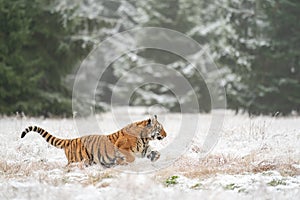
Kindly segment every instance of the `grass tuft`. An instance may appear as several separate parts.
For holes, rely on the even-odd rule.
[[[235,183],[232,183],[228,184],[222,188],[226,189],[224,190],[232,190],[242,187],[238,185],[235,184]]]
[[[176,180],[180,177],[175,175],[173,176],[172,176],[166,179],[165,184],[167,187],[171,185],[173,185],[178,184],[178,180]]]
[[[283,180],[278,179],[274,179],[268,183],[267,184],[267,185],[275,187],[279,185],[287,185],[287,183]]]
[[[201,183],[198,183],[194,184],[194,185],[189,188],[191,189],[200,189],[203,185]]]

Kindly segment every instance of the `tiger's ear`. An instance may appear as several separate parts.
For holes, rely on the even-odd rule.
[[[152,116],[154,117],[148,119],[147,124],[147,125],[149,128],[152,124],[157,122],[157,115]]]
[[[147,122],[147,127],[150,127],[151,125],[151,119],[149,118]]]
[[[157,115],[154,115],[152,118],[152,123],[157,121]]]

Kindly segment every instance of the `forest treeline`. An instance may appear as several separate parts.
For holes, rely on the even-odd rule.
[[[259,0],[218,0],[213,2],[206,0],[175,0],[163,1],[159,0],[137,1],[133,0],[115,1],[99,1],[93,0],[81,1],[13,0],[15,1],[0,0],[0,113],[10,115],[20,112],[35,116],[72,116],[72,88],[69,81],[82,61],[96,44],[110,35],[137,27],[162,27],[178,31],[187,35],[201,44],[209,44],[209,53],[222,72],[222,79],[219,84],[223,84],[226,90],[228,108],[253,114],[263,114],[272,115],[276,113],[287,115],[293,112],[300,113],[300,4],[299,0],[271,0],[267,1]],[[98,105],[109,104],[112,86],[122,74],[122,70],[132,67],[138,64],[135,58],[145,59],[164,64],[182,72],[189,81],[196,92],[201,112],[210,112],[211,104],[208,90],[202,77],[192,71],[188,74],[184,74],[188,64],[180,59],[168,54],[162,55],[152,50],[140,52],[134,52],[120,61],[113,64],[110,69],[106,71],[107,77],[102,82],[96,100],[102,103]],[[171,111],[180,111],[179,105],[175,102],[177,97],[172,96],[170,91],[164,89],[159,85],[153,85],[148,87],[143,87],[132,97],[130,105],[140,105],[147,106],[158,103],[162,104]],[[166,101],[162,102],[160,97],[165,97]]]

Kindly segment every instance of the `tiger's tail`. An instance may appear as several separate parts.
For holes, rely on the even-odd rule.
[[[60,139],[52,135],[43,129],[39,127],[35,126],[30,126],[24,130],[21,135],[21,138],[24,138],[27,133],[32,131],[35,132],[39,133],[48,143],[58,148],[65,148],[67,142],[68,144],[69,142],[69,140],[67,139]]]

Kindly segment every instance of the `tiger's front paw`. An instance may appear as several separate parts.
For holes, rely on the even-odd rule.
[[[154,162],[159,159],[160,155],[161,154],[157,151],[151,151],[149,155],[146,157],[149,159],[153,162]]]

